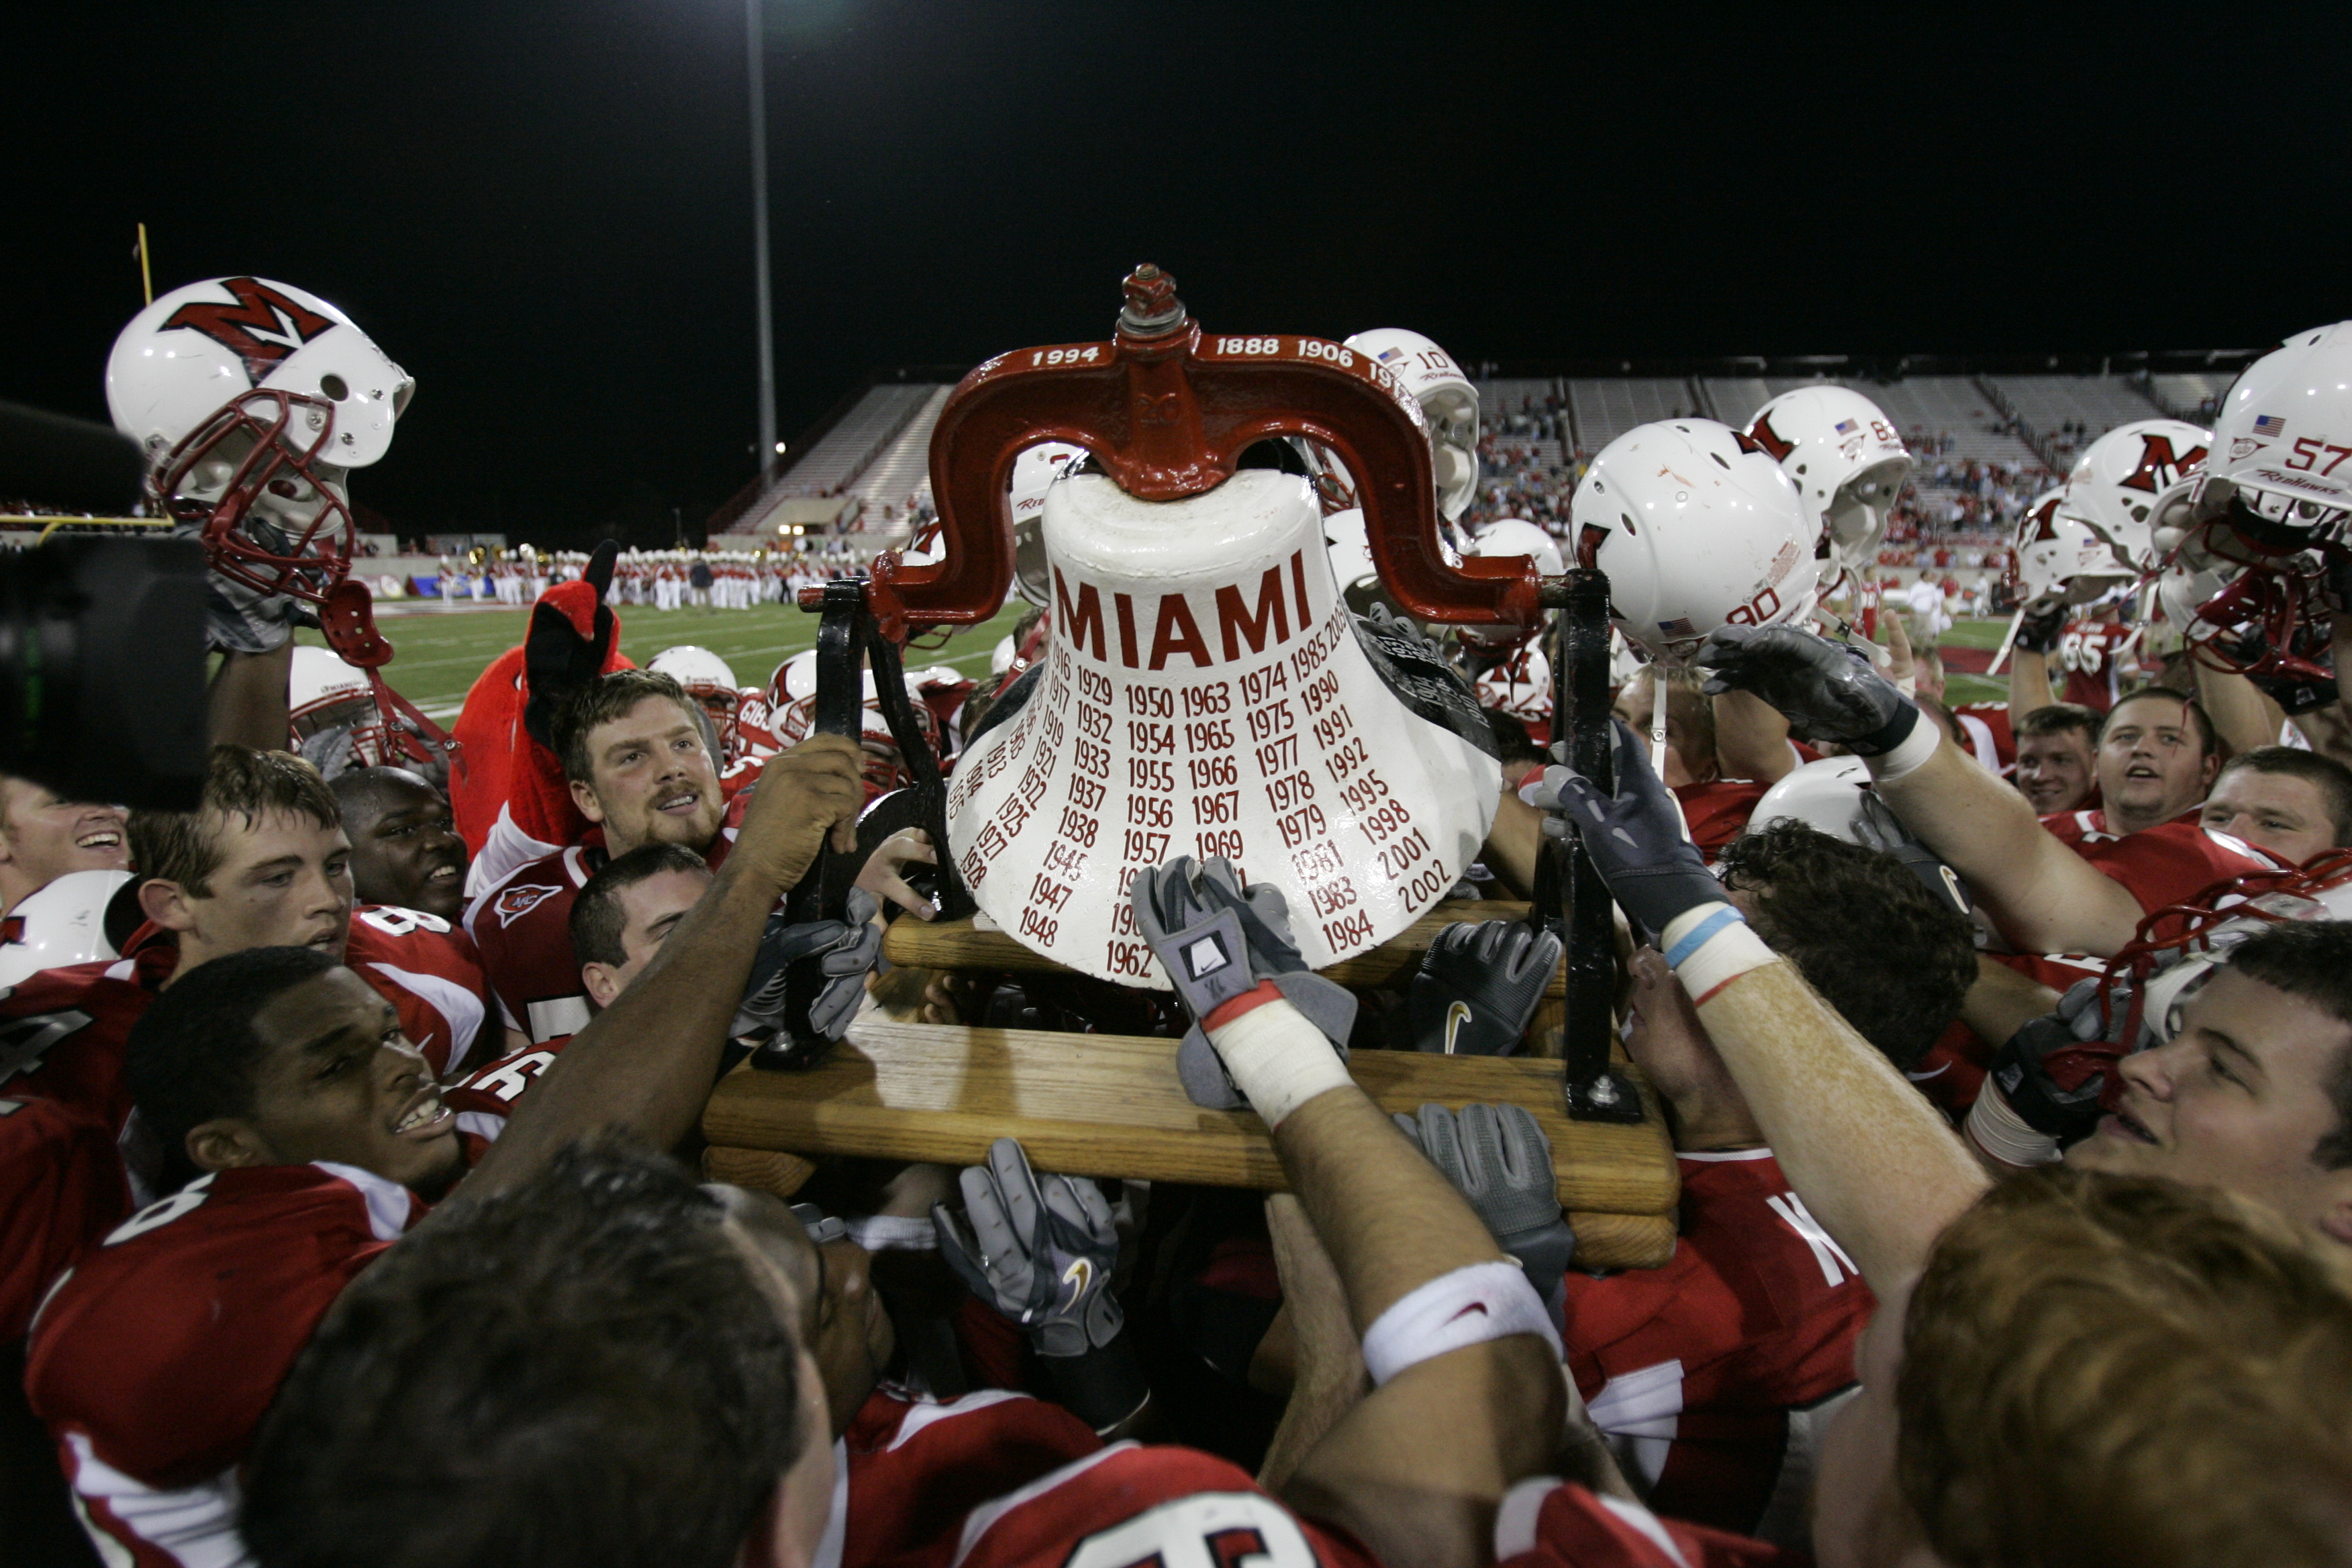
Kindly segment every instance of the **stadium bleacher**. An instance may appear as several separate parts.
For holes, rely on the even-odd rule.
[[[2201,424],[2210,422],[2233,376],[2224,373],[2190,373],[2152,375],[2149,382],[2149,395],[2161,409],[2173,416]]]
[[[1681,377],[1629,377],[1613,379],[1579,378],[1567,382],[1577,444],[1586,453],[1596,453],[1619,436],[1639,425],[1694,413],[1695,397],[1689,381]]]
[[[2132,377],[2005,375],[1990,378],[2007,397],[2022,423],[2045,435],[2071,423],[2084,426],[2092,438],[2121,425],[2157,416],[2163,411]]]

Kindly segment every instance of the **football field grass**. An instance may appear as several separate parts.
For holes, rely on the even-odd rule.
[[[398,604],[379,606],[379,626],[398,652],[384,672],[389,684],[438,721],[454,716],[472,682],[491,660],[520,641],[528,623],[527,609],[440,607],[427,601],[413,610]],[[678,643],[699,645],[727,659],[740,685],[764,686],[777,663],[814,644],[819,616],[793,608],[767,605],[753,610],[703,611],[692,608],[665,612],[645,607],[620,606],[623,650],[639,665]],[[937,651],[908,650],[909,666],[948,665],[971,677],[984,675],[996,643],[1011,632],[1024,606],[1017,599],[986,624],[952,635]],[[1963,619],[1944,635],[1945,644],[1994,649],[2006,629],[2006,619]],[[1948,679],[1951,701],[2006,700],[2008,680],[1953,672]],[[301,641],[320,643],[318,632],[303,631]]]
[[[378,626],[397,651],[383,673],[389,684],[436,721],[453,717],[476,677],[499,654],[520,644],[528,625],[528,609],[450,607],[425,601],[414,610],[398,604],[378,605]],[[764,605],[754,609],[658,611],[646,606],[618,606],[622,650],[641,666],[668,647],[698,644],[727,659],[740,685],[764,686],[779,661],[814,644],[820,616],[782,605]],[[959,632],[935,651],[909,647],[905,658],[911,668],[946,664],[972,678],[985,675],[994,646],[1012,630],[1025,605],[1016,600],[988,623]],[[316,631],[302,631],[300,640],[317,645],[323,640]],[[919,644],[936,640],[934,634],[918,639]]]

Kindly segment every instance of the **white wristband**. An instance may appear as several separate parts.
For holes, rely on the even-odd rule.
[[[1423,1284],[1391,1306],[1367,1330],[1360,1342],[1365,1367],[1378,1387],[1413,1365],[1459,1348],[1521,1333],[1539,1334],[1558,1357],[1562,1353],[1559,1330],[1520,1268],[1513,1262],[1494,1261],[1466,1266]]]
[[[1942,741],[1942,726],[1923,710],[1907,736],[1886,753],[1862,759],[1874,782],[1885,783],[1899,779],[1918,769],[1935,755]]]
[[[1994,1160],[2011,1166],[2031,1168],[2056,1163],[2062,1155],[2056,1140],[2022,1121],[1991,1078],[1986,1079],[1965,1122],[1969,1139]]]
[[[1326,1091],[1353,1081],[1328,1037],[1286,1000],[1260,1004],[1208,1034],[1210,1042],[1236,1086],[1270,1131],[1302,1104]]]
[[[1779,958],[1741,919],[1724,922],[1675,965],[1676,976],[1695,1004],[1745,973],[1774,962]],[[1677,916],[1659,936],[1663,948],[1671,954],[1690,936],[1733,910],[1728,904],[1708,903]]]
[[[936,1228],[929,1217],[877,1215],[852,1217],[845,1221],[848,1237],[869,1252],[890,1250],[936,1250],[938,1244]]]

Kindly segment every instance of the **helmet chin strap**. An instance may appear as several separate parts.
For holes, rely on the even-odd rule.
[[[1653,700],[1650,723],[1651,762],[1653,770],[1662,780],[1664,774],[1667,752],[1667,721],[1668,707],[1667,684],[1661,670],[1653,669]]]

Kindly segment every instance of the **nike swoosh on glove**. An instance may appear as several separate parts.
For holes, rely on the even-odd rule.
[[[1541,1000],[1564,951],[1559,937],[1520,921],[1493,921],[1449,926],[1435,938],[1408,988],[1406,1016],[1414,1049],[1439,1054],[1503,1056],[1517,1054],[1530,1017]]]

